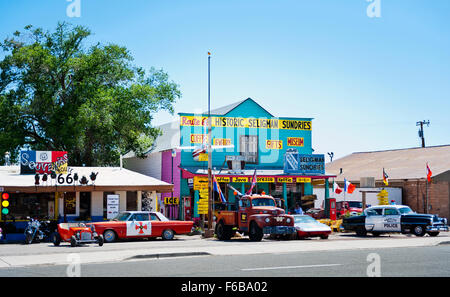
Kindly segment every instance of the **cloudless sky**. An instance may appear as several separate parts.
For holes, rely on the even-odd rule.
[[[88,42],[115,43],[127,47],[135,59],[135,64],[149,70],[151,66],[164,69],[179,86],[183,96],[175,105],[176,112],[197,112],[207,110],[207,52],[211,50],[211,107],[216,108],[251,97],[277,117],[313,117],[313,147],[316,153],[335,152],[335,159],[354,152],[414,147],[420,146],[416,121],[431,120],[430,127],[425,128],[426,146],[450,144],[450,0],[381,0],[381,18],[369,18],[366,11],[371,3],[366,0],[151,0],[81,0],[81,17],[69,18],[65,11],[71,2],[64,0],[0,0],[0,40],[29,24],[49,30],[54,30],[58,20],[87,26],[93,33]],[[154,126],[174,120],[174,116],[162,111],[154,117]]]

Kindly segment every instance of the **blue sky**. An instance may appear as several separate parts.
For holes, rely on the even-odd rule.
[[[431,120],[431,126],[424,129],[427,145],[450,144],[450,0],[381,0],[381,18],[369,18],[365,11],[371,3],[366,0],[257,0],[226,0],[221,1],[185,0],[81,0],[81,18],[69,18],[65,11],[71,3],[65,0],[0,0],[0,40],[29,24],[53,30],[59,20],[87,26],[92,30],[91,42],[114,43],[126,46],[135,58],[135,64],[148,69],[152,67],[163,68],[180,87],[183,96],[175,106],[176,112],[189,112],[207,109],[207,50],[212,52],[211,88],[212,109],[251,97],[276,116],[293,117],[313,117],[313,147],[316,153],[335,152],[335,159],[354,152],[413,147],[420,146],[416,124],[420,120]],[[155,125],[171,121],[173,116],[162,111],[154,120]]]

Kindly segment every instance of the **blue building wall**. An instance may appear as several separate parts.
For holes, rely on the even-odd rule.
[[[241,135],[258,135],[258,160],[257,164],[246,163],[246,169],[275,169],[282,170],[284,166],[284,155],[287,149],[296,149],[302,154],[312,154],[312,118],[299,118],[275,117],[251,99],[247,99],[234,108],[223,114],[211,114],[212,120],[212,132],[213,146],[215,140],[226,140],[235,147],[231,148],[213,149],[212,160],[212,168],[223,168],[226,155],[241,155],[240,139]],[[207,114],[180,113],[180,147],[200,147],[202,143],[202,134],[207,134]],[[195,160],[192,155],[192,150],[181,149],[181,168],[193,167],[206,169],[209,162]],[[187,182],[181,181],[181,196],[189,195],[190,191]],[[249,187],[251,183],[231,183],[238,191],[243,191]],[[313,189],[311,183],[305,183],[303,195],[312,194]],[[269,193],[269,187],[268,183],[258,183],[258,189]],[[232,191],[228,189],[228,196],[229,202],[234,202],[234,196]],[[198,200],[198,193],[194,194],[194,199]],[[286,193],[285,184],[282,192]],[[268,140],[273,142],[268,145]]]

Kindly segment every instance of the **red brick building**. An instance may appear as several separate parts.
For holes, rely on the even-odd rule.
[[[368,152],[358,152],[326,164],[326,172],[337,175],[336,181],[342,186],[345,178],[358,187],[360,182],[361,177],[374,177],[376,181],[376,187],[383,187],[383,167],[389,178],[389,187],[397,187],[402,189],[402,196],[403,204],[410,206],[414,210],[421,213],[426,213],[428,204],[428,213],[437,214],[450,220],[450,145],[443,145],[434,147],[402,149]],[[427,183],[427,171],[426,166],[427,162],[432,172],[431,183]]]

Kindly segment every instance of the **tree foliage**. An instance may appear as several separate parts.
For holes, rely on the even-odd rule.
[[[0,45],[4,53],[4,58],[0,62],[0,161],[6,151],[11,152],[13,158],[17,156],[20,149],[27,148],[35,150],[58,150],[69,151],[69,165],[82,165],[91,166],[114,165],[118,163],[120,155],[132,150],[140,157],[152,146],[160,131],[151,126],[153,115],[160,110],[166,110],[173,113],[173,105],[181,95],[177,84],[169,80],[167,73],[153,68],[147,71],[132,64],[133,58],[125,47],[113,44],[97,44],[86,46],[87,39],[91,34],[90,30],[82,26],[75,26],[65,23],[59,23],[54,32],[45,32],[40,28],[26,27],[24,32],[15,32],[12,37],[5,39]]]

